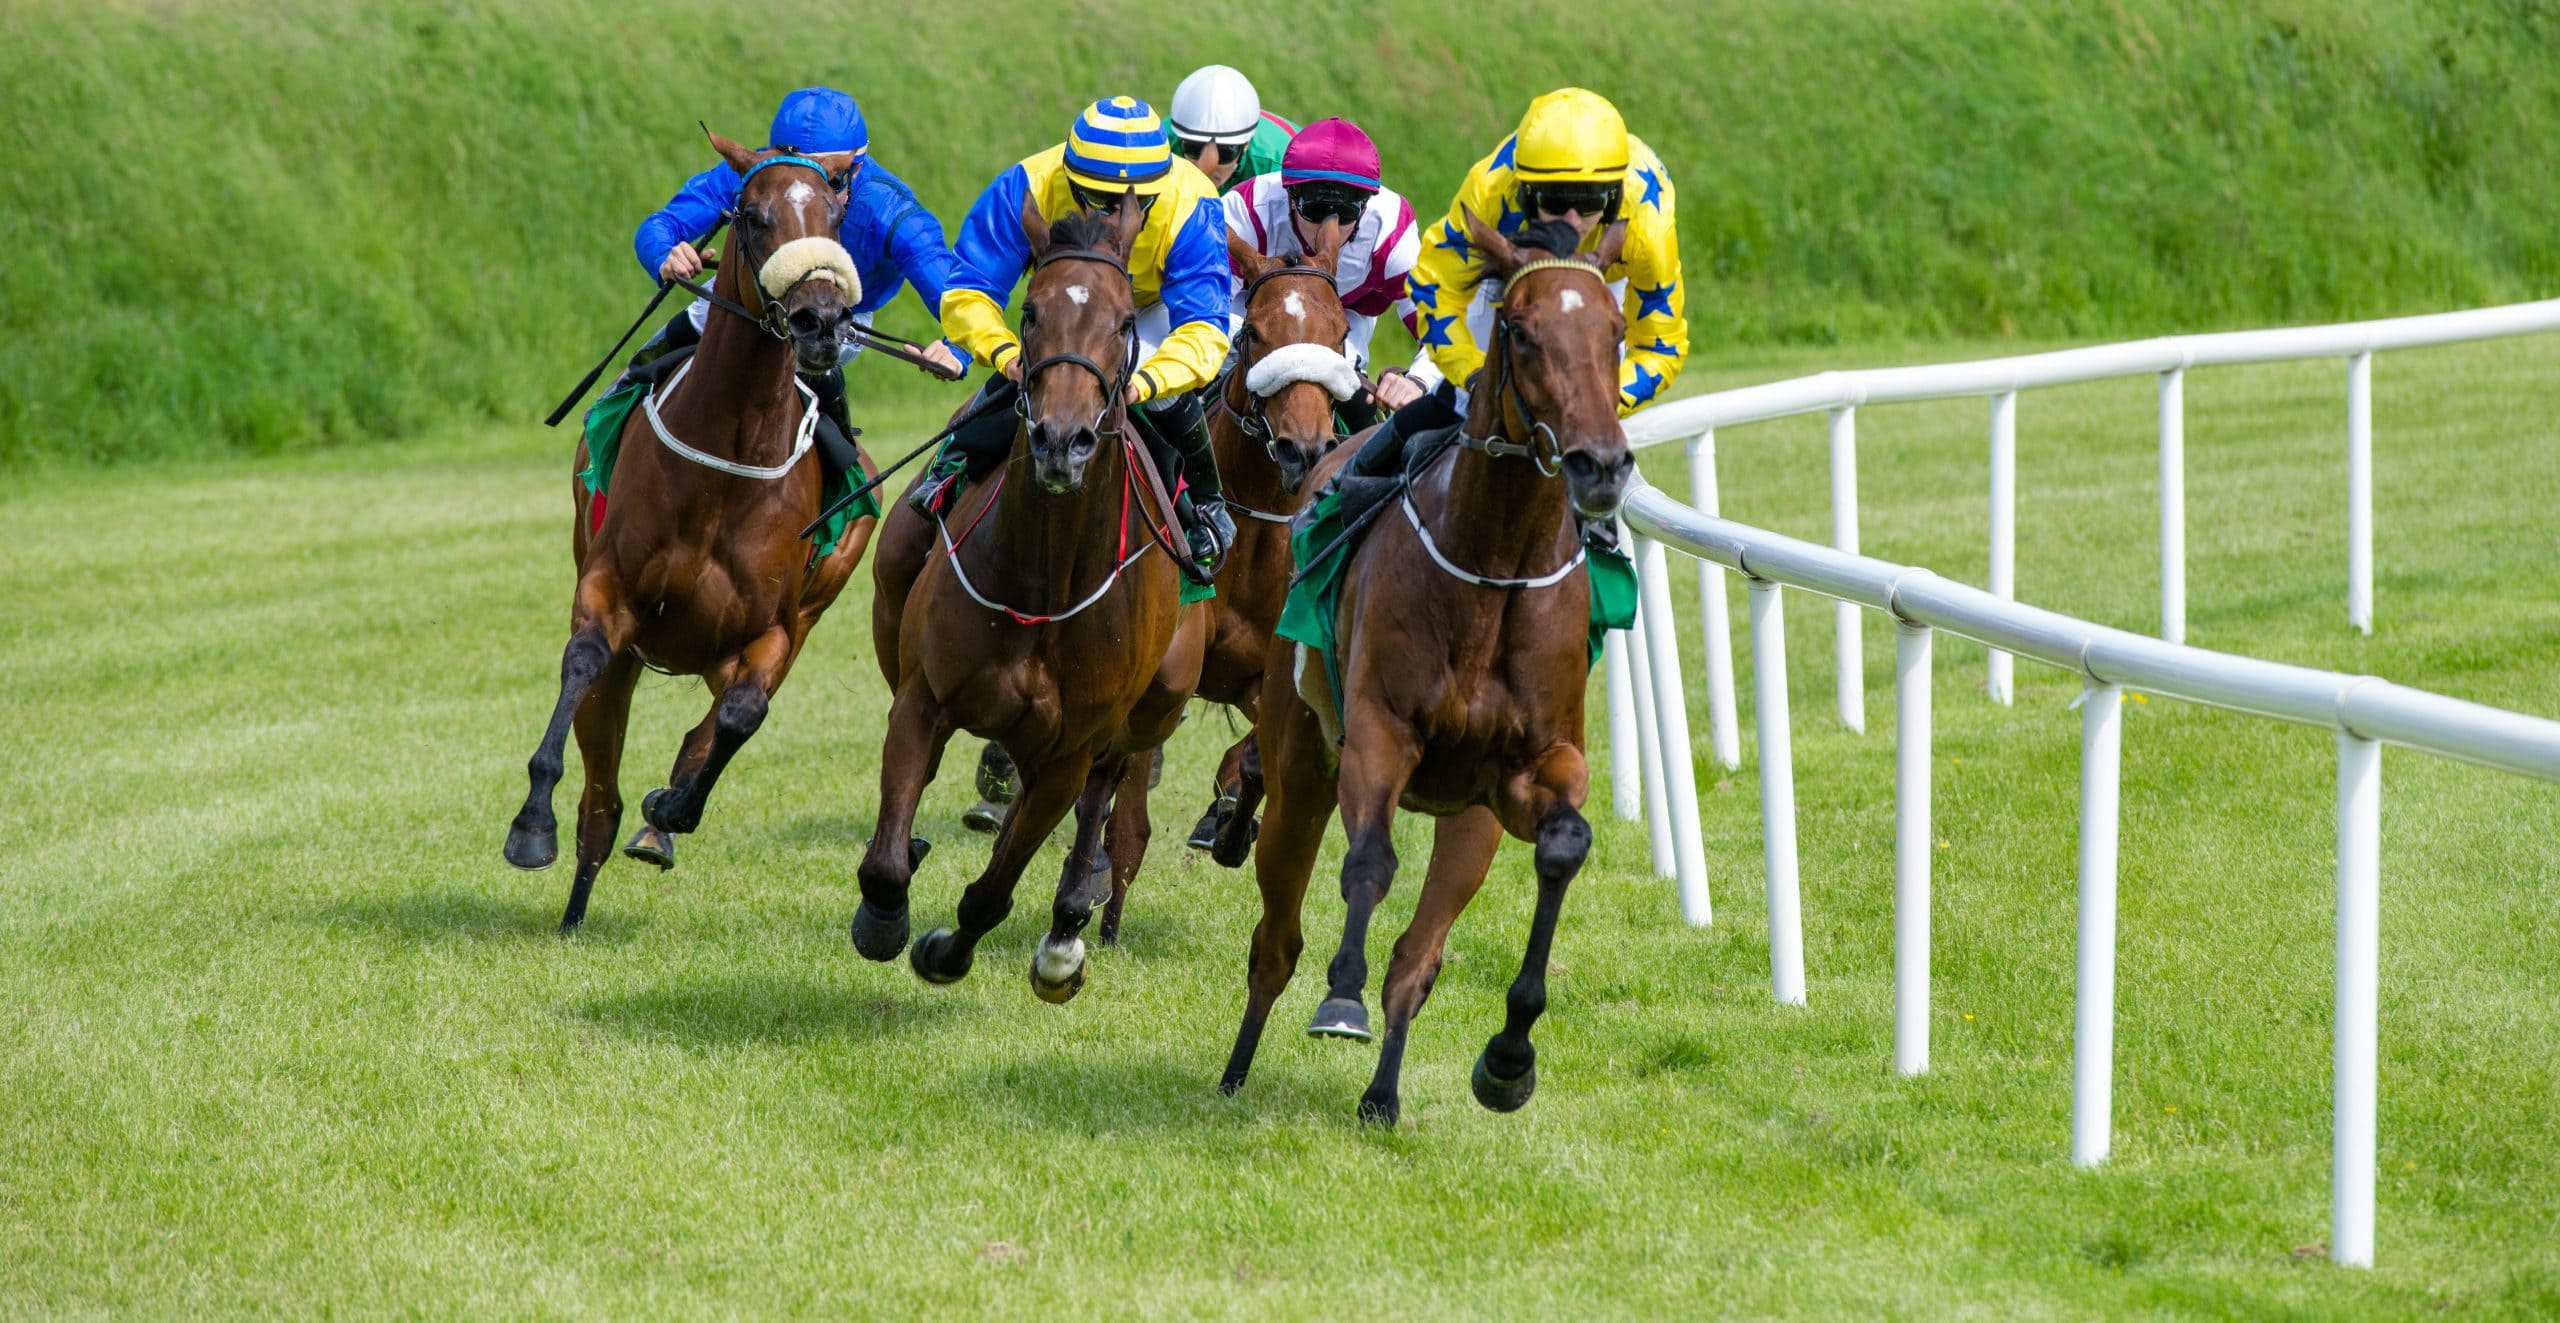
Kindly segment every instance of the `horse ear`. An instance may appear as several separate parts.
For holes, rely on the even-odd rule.
[[[1306,256],[1306,263],[1330,276],[1336,274],[1343,248],[1350,234],[1350,228],[1338,220],[1328,219],[1320,225],[1310,252]]]
[[[1035,199],[1026,192],[1021,211],[1020,222],[1029,245],[1029,249],[1035,261],[1045,255],[1050,245],[1050,227],[1041,215]]]
[[[1269,268],[1274,259],[1267,258],[1232,228],[1226,231],[1226,244],[1231,266],[1239,278],[1249,280]]]
[[[1114,225],[1115,250],[1125,262],[1133,254],[1136,240],[1144,225],[1148,212],[1133,188],[1124,190],[1114,204],[1111,214]]]
[[[1592,256],[1594,261],[1604,272],[1618,261],[1623,251],[1627,238],[1627,223],[1623,218],[1612,222],[1605,228],[1595,251]]]
[[[704,130],[712,146],[733,170],[743,175],[755,166],[758,153],[714,131],[709,130],[705,124]]]
[[[843,180],[845,187],[850,187],[851,175],[860,161],[855,152],[814,153],[811,158],[820,164],[830,181]]]
[[[1518,250],[1493,227],[1486,224],[1470,209],[1461,204],[1460,211],[1471,240],[1485,255],[1489,267],[1496,276],[1507,277],[1523,263]]]

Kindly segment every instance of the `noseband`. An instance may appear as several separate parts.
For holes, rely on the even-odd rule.
[[[779,340],[792,339],[783,307],[794,290],[820,272],[815,268],[802,274],[781,292],[769,295],[759,287],[753,293],[764,306],[756,311],[714,292],[708,286],[680,278],[669,278],[671,283],[684,288],[718,308],[743,318]],[[740,215],[745,189],[757,173],[775,166],[800,166],[818,173],[832,195],[837,183],[820,162],[806,156],[786,153],[759,162],[742,175],[738,195],[740,200],[722,213],[721,224],[733,226]],[[760,270],[762,262],[748,263],[741,270]],[[753,276],[745,276],[745,285],[761,286]]]
[[[1235,360],[1228,373],[1227,389],[1219,393],[1218,406],[1235,419],[1245,438],[1261,446],[1277,462],[1276,441],[1265,414],[1265,398],[1247,387],[1244,391],[1245,403],[1240,406],[1231,399],[1237,387],[1244,387],[1255,360],[1250,348],[1255,341],[1249,315],[1256,293],[1268,282],[1287,277],[1314,277],[1324,280],[1330,289],[1334,279],[1322,270],[1293,258],[1291,264],[1265,271],[1246,283],[1242,296],[1249,316],[1235,339]]]
[[[1601,283],[1604,294],[1608,288],[1605,274],[1590,262],[1569,257],[1541,259],[1521,266],[1506,279],[1495,313],[1494,336],[1503,405],[1517,414],[1530,433],[1527,442],[1513,442],[1497,436],[1475,437],[1460,429],[1460,444],[1492,457],[1526,457],[1547,477],[1560,474],[1563,447],[1552,426],[1531,413],[1512,367],[1509,333],[1511,326],[1507,305],[1510,294],[1526,276],[1542,270],[1565,269],[1586,272]]]
[[[1138,366],[1139,341],[1133,323],[1127,333],[1124,359],[1116,376],[1088,356],[1071,352],[1053,353],[1024,365],[1020,375],[1021,388],[1016,397],[1015,410],[1027,423],[1030,388],[1035,375],[1054,366],[1075,366],[1092,374],[1103,389],[1104,399],[1094,425],[1098,437],[1116,441],[1121,429],[1103,427],[1116,411],[1125,409],[1126,392]],[[1086,248],[1052,249],[1034,261],[1034,273],[1056,261],[1088,261],[1107,265],[1129,280],[1129,272],[1122,258],[1103,250]]]

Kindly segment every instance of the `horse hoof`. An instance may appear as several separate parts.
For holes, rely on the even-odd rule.
[[[964,826],[970,830],[986,834],[993,834],[1000,830],[1005,820],[1007,806],[983,799],[963,813],[961,820]]]
[[[1036,948],[1031,969],[1031,981],[1034,992],[1041,1000],[1053,1004],[1063,1004],[1073,999],[1084,985],[1086,961],[1085,945],[1080,939],[1072,939],[1065,947],[1055,947],[1045,940]]]
[[[928,983],[945,985],[957,982],[967,974],[973,961],[973,953],[954,954],[955,936],[951,929],[937,928],[915,942],[908,952],[911,966],[918,976]]]
[[[1307,1031],[1310,1036],[1335,1038],[1366,1042],[1373,1040],[1365,1005],[1354,999],[1328,998],[1319,1007]]]
[[[1391,1130],[1397,1123],[1400,1112],[1400,1101],[1393,1095],[1378,1096],[1364,1093],[1357,1110],[1358,1119],[1364,1126],[1372,1125]]]
[[[653,865],[661,870],[671,869],[675,863],[673,837],[655,825],[641,827],[622,847],[622,853],[627,857]]]
[[[1212,853],[1213,861],[1224,867],[1237,868],[1245,863],[1259,834],[1262,819],[1256,816],[1246,820],[1240,831],[1231,825],[1224,833]]]
[[[851,941],[860,955],[875,962],[886,962],[894,959],[907,948],[909,933],[908,915],[904,909],[891,916],[884,916],[866,901],[860,903],[850,926]]]
[[[1517,1079],[1505,1080],[1494,1074],[1487,1055],[1480,1054],[1471,1074],[1471,1086],[1476,1098],[1485,1108],[1498,1113],[1516,1112],[1529,1100],[1536,1087],[1536,1069],[1534,1063]]]
[[[548,868],[555,862],[558,854],[556,829],[537,830],[519,825],[511,827],[503,847],[504,858],[513,866],[524,871],[537,871]]]
[[[1216,848],[1237,805],[1234,797],[1222,795],[1205,811],[1188,836],[1186,844],[1194,850],[1211,851]]]

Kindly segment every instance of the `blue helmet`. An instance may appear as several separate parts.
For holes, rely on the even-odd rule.
[[[772,122],[768,146],[793,149],[805,153],[850,151],[860,155],[868,151],[868,130],[861,112],[853,97],[831,88],[813,87],[793,91],[783,99]]]

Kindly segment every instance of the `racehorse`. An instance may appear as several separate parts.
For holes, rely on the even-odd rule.
[[[1251,722],[1259,719],[1263,667],[1291,577],[1289,521],[1305,500],[1304,477],[1334,443],[1333,404],[1363,389],[1358,371],[1340,350],[1350,327],[1333,276],[1348,227],[1330,220],[1321,227],[1312,251],[1297,258],[1266,257],[1231,233],[1228,242],[1231,264],[1245,279],[1243,324],[1209,426],[1228,506],[1238,516],[1236,539],[1215,580],[1216,596],[1203,604],[1205,653],[1195,696],[1238,709]],[[1224,755],[1213,784],[1217,798],[1201,828],[1223,827],[1218,862],[1234,868],[1250,846],[1254,804],[1244,802],[1238,818],[1238,787],[1252,784],[1253,736],[1249,729]],[[1114,847],[1112,890],[1098,929],[1104,944],[1115,942],[1129,886],[1150,837],[1147,784],[1115,799],[1111,829],[1115,840],[1134,840],[1136,857],[1123,872],[1123,850]]]
[[[1129,423],[1128,391],[1137,357],[1135,295],[1126,260],[1145,217],[1137,197],[1125,193],[1111,211],[1073,214],[1047,226],[1028,202],[1021,218],[1034,260],[1022,318],[1021,422],[1006,462],[930,522],[900,502],[891,508],[875,563],[874,638],[881,669],[895,692],[881,758],[878,824],[857,871],[862,898],[850,930],[863,956],[885,962],[908,945],[908,890],[925,842],[909,837],[919,799],[949,739],[961,728],[1000,744],[1024,776],[984,870],[961,896],[955,929],[936,929],[914,942],[909,961],[926,981],[948,984],[969,972],[977,943],[1010,912],[1013,890],[1037,849],[1072,807],[1077,831],[1030,974],[1036,994],[1053,1003],[1071,999],[1084,983],[1085,947],[1080,935],[1101,898],[1090,892],[1108,873],[1096,855],[1114,794],[1142,788],[1149,757],[1178,724],[1201,669],[1199,614],[1181,608],[1172,510]]]
[[[565,734],[574,721],[586,777],[577,822],[577,870],[560,928],[575,929],[622,820],[618,773],[631,692],[641,666],[700,677],[717,696],[711,710],[684,740],[666,785],[642,798],[643,827],[624,848],[633,857],[671,868],[674,835],[696,829],[708,795],[731,758],[759,726],[813,627],[849,579],[871,536],[873,520],[856,519],[824,558],[799,533],[821,509],[822,465],[809,454],[818,407],[797,372],[824,372],[837,364],[840,326],[860,296],[856,268],[835,237],[847,202],[840,186],[854,154],[754,151],[715,133],[710,142],[741,177],[728,262],[721,263],[713,291],[745,315],[711,317],[690,361],[625,420],[601,522],[590,525],[585,492],[573,476],[576,584],[556,706],[529,764],[530,793],[508,832],[503,855],[519,869],[547,868],[558,855],[552,796],[562,775]]]
[[[1349,844],[1341,881],[1349,912],[1313,1032],[1364,1038],[1367,922],[1398,867],[1390,832],[1398,806],[1437,817],[1435,844],[1414,919],[1395,946],[1384,983],[1385,1040],[1359,1116],[1391,1126],[1399,1113],[1398,1080],[1410,1024],[1437,976],[1448,931],[1481,884],[1503,833],[1532,842],[1539,894],[1522,969],[1509,989],[1506,1021],[1475,1064],[1471,1085],[1482,1105],[1506,1113],[1525,1104],[1536,1083],[1530,1029],[1543,1011],[1550,946],[1566,889],[1589,851],[1583,730],[1589,595],[1577,520],[1614,516],[1635,468],[1615,407],[1624,318],[1601,273],[1624,245],[1623,222],[1610,226],[1593,255],[1573,258],[1570,226],[1533,227],[1515,243],[1470,215],[1468,231],[1502,285],[1485,367],[1476,379],[1460,443],[1429,464],[1343,568],[1337,619],[1342,722],[1338,762],[1323,721],[1335,710],[1326,664],[1283,639],[1266,667],[1261,749],[1270,800],[1255,858],[1264,911],[1250,943],[1247,1007],[1220,1088],[1230,1094],[1244,1082],[1268,1015],[1302,950],[1301,905],[1323,830],[1338,804]],[[1319,465],[1319,477],[1339,471],[1348,450]]]

